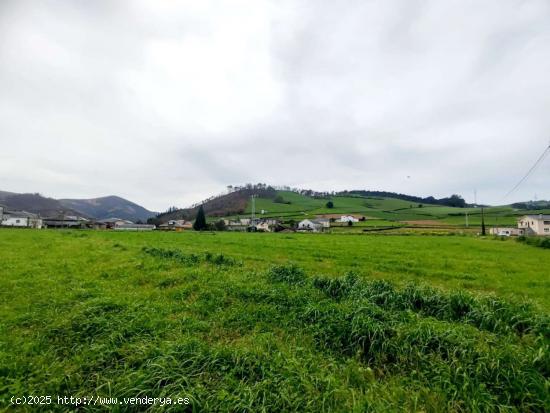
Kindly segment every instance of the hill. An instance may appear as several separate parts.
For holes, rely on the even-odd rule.
[[[37,193],[31,194],[32,193],[21,194],[3,191],[0,191],[0,203],[13,210],[23,210],[39,214],[42,216],[49,216],[56,215],[61,213],[99,219],[116,217],[133,221],[145,221],[149,218],[155,215],[155,213],[144,208],[139,205],[118,196],[111,196],[89,199],[56,199],[43,196]]]
[[[158,224],[171,220],[180,219],[191,220],[195,218],[200,204],[202,205],[206,214],[210,217],[219,217],[228,216],[246,213],[251,195],[255,195],[263,199],[272,200],[277,196],[278,192],[272,187],[261,185],[244,187],[230,193],[215,197],[210,198],[190,208],[178,209],[170,210],[164,213],[158,214],[156,217],[149,220],[150,223]]]
[[[59,202],[64,207],[79,211],[85,215],[97,218],[119,218],[134,221],[146,221],[156,214],[137,204],[117,196],[107,196],[105,197],[86,199],[60,199]]]
[[[210,221],[222,216],[232,218],[252,214],[251,196],[256,194],[255,205],[256,215],[267,218],[277,218],[289,223],[298,221],[304,218],[312,218],[320,216],[331,217],[347,214],[365,216],[368,220],[356,224],[352,230],[361,231],[368,227],[420,226],[425,227],[453,227],[479,226],[481,222],[481,207],[469,205],[458,195],[437,199],[433,197],[424,198],[403,194],[381,191],[367,191],[357,190],[334,193],[292,189],[279,190],[262,184],[238,187],[232,192],[205,200],[202,204]],[[547,203],[539,202],[490,207],[484,207],[486,225],[490,226],[515,225],[518,216],[530,213],[548,213]],[[158,224],[173,219],[195,219],[198,204],[191,208],[170,210],[149,221]],[[327,201],[332,201],[332,209],[327,206]],[[352,228],[341,228],[348,231]]]
[[[84,214],[63,205],[56,199],[45,197],[37,193],[31,194],[32,193],[21,194],[4,192],[0,192],[0,202],[8,208],[14,210],[22,210],[38,214],[42,216],[51,216],[63,213],[73,215],[80,215],[89,218],[91,215]]]

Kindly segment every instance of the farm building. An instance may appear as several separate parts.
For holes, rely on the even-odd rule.
[[[108,229],[110,229],[114,228],[118,225],[127,224],[134,224],[132,223],[134,222],[127,220],[114,217],[113,218],[109,218],[103,219],[97,221],[98,223],[105,224]]]
[[[128,224],[129,223],[122,223],[124,224],[119,224],[115,225],[114,230],[119,231],[151,231],[155,229],[156,227],[155,225],[143,224],[136,224],[132,223]]]
[[[531,235],[550,236],[550,215],[538,214],[540,215],[527,215],[523,216],[518,219],[518,227],[520,235]]]
[[[279,225],[279,221],[275,219],[267,219],[269,218],[259,219],[241,218],[237,220],[232,220],[224,219],[227,230],[232,231],[247,231],[252,232],[257,231],[270,232],[275,231],[276,227]]]
[[[344,223],[345,222],[358,222],[359,220],[359,219],[351,215],[344,215],[342,216],[341,216],[339,221]]]
[[[9,211],[3,207],[0,207],[0,225],[5,226],[13,227],[17,227],[42,228],[43,222],[41,218],[36,214],[31,213],[24,211]]]
[[[320,218],[318,219],[304,219],[298,223],[298,230],[301,231],[322,232],[330,227],[330,219]]]
[[[489,231],[491,235],[502,236],[515,236],[520,235],[520,231],[518,228],[508,227],[495,227],[490,229]]]
[[[250,227],[249,225],[249,230],[253,231],[257,231],[270,232],[275,231],[275,230],[278,224],[279,226],[279,221],[275,219],[254,219],[256,220],[252,220]]]
[[[179,232],[192,229],[192,223],[188,221],[182,220],[171,220],[163,224],[159,225],[158,229],[160,230],[169,231],[175,231]]]
[[[48,228],[85,228],[89,224],[89,220],[85,218],[77,216],[60,214],[60,215],[43,218],[44,225]]]

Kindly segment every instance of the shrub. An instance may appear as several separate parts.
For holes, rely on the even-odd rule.
[[[283,265],[275,266],[271,267],[268,271],[268,279],[272,282],[279,282],[294,285],[299,284],[303,284],[307,278],[303,269],[294,264],[289,264],[287,265]]]

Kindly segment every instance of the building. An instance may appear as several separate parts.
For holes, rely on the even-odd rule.
[[[147,224],[121,223],[123,224],[119,224],[115,225],[114,230],[119,231],[151,231],[155,229],[156,227],[155,225],[151,225]]]
[[[351,215],[343,215],[345,216],[341,216],[339,222],[345,223],[350,222],[358,222],[359,220],[359,219]]]
[[[89,220],[85,218],[78,216],[61,214],[56,216],[47,217],[43,219],[44,226],[47,228],[86,228],[89,223]]]
[[[223,220],[225,224],[227,230],[232,231],[244,231],[253,232],[257,231],[264,232],[274,232],[279,224],[279,220],[270,218],[258,218],[254,219],[246,218],[241,218],[237,220],[231,220],[225,219]]]
[[[170,231],[175,231],[180,232],[186,230],[190,230],[194,227],[192,227],[192,223],[190,221],[180,220],[171,220],[167,222],[158,226],[159,230]]]
[[[0,207],[0,223],[2,226],[13,227],[25,227],[41,229],[43,225],[43,220],[36,214],[31,213],[24,211],[9,211],[4,207]]]
[[[492,235],[501,236],[515,236],[520,235],[520,231],[518,228],[508,227],[494,227],[489,229],[489,233]]]
[[[527,215],[523,216],[518,219],[518,226],[519,234],[528,236],[532,235],[545,236],[550,236],[550,215],[539,214],[537,215]]]
[[[251,231],[270,232],[274,232],[279,224],[279,220],[268,218],[263,219],[255,219],[251,221],[248,230]]]
[[[329,228],[330,228],[330,220],[323,218],[316,219],[304,219],[298,223],[298,230],[301,231],[322,232]]]
[[[133,224],[133,222],[128,220],[127,220],[114,217],[113,218],[109,218],[98,220],[97,222],[101,224],[105,224],[107,229],[112,229],[116,227],[118,225],[129,224]]]

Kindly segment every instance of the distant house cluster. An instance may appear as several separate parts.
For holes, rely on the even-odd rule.
[[[9,210],[5,207],[0,205],[0,226],[8,227],[29,228],[34,228],[39,229],[43,228],[74,229],[111,229],[121,231],[149,231],[155,229],[155,225],[141,224],[134,223],[131,221],[118,218],[110,218],[98,220],[93,220],[79,216],[66,214],[59,214],[41,217],[37,214],[24,211],[17,211]]]
[[[526,215],[519,218],[518,221],[517,227],[496,227],[490,229],[490,233],[494,235],[501,236],[550,236],[550,215],[539,214],[537,215]]]
[[[179,232],[193,229],[193,227],[192,222],[184,220],[171,220],[167,222],[160,225],[159,225],[158,229],[160,230],[167,231],[174,231]]]
[[[270,218],[240,218],[235,220],[225,219],[223,221],[227,230],[232,231],[262,232],[278,232],[286,229],[279,220]]]

